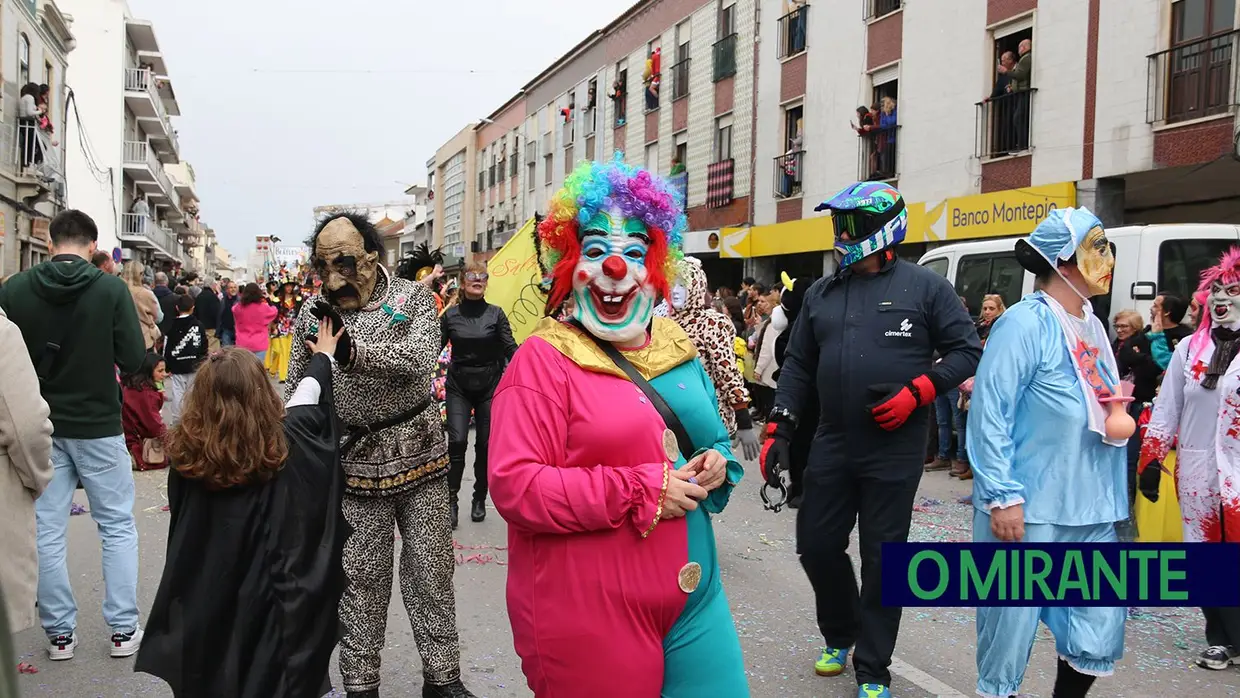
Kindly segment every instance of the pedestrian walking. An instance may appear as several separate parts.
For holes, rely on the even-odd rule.
[[[205,334],[209,351],[217,351],[221,346],[218,334],[218,330],[222,309],[222,294],[219,282],[213,281],[195,297],[195,308],[194,312]]]
[[[217,327],[217,334],[221,347],[236,346],[236,328],[233,310],[239,299],[239,290],[236,283],[226,279],[222,286],[223,291],[221,300],[219,321]]]
[[[181,406],[192,385],[198,366],[207,357],[207,338],[199,320],[194,314],[195,300],[188,294],[179,297],[177,303],[178,314],[165,343],[164,357],[168,375],[165,388],[169,413],[169,426],[175,426],[180,418]]]
[[[37,619],[36,598],[39,565],[36,543],[35,502],[52,479],[52,428],[47,404],[40,395],[38,379],[24,344],[20,330],[0,310],[0,355],[7,357],[0,364],[0,515],[0,580],[9,623],[0,625],[0,635],[19,632],[34,625]],[[12,654],[0,653],[0,661],[14,663]]]
[[[132,297],[142,330],[145,345],[148,352],[154,349],[161,335],[160,326],[164,319],[162,309],[158,299],[152,290],[146,287],[143,282],[145,271],[144,264],[135,260],[131,260],[124,265],[121,277],[125,282]]]
[[[38,599],[41,623],[49,639],[48,650],[51,660],[72,659],[76,647],[77,605],[70,583],[67,565],[67,529],[74,492],[81,482],[102,543],[105,595],[102,611],[110,632],[108,639],[111,657],[130,657],[138,650],[142,637],[137,600],[138,538],[134,517],[134,482],[123,434],[117,368],[124,374],[140,369],[146,344],[131,295],[124,282],[95,268],[88,261],[97,247],[98,231],[92,218],[77,210],[67,210],[57,215],[49,225],[53,258],[9,279],[0,290],[0,307],[20,329],[40,381],[40,393],[49,405],[53,427],[53,479],[36,504],[40,569]]]
[[[237,303],[233,305],[231,310],[234,321],[236,346],[253,352],[260,360],[265,362],[270,340],[270,325],[277,315],[277,308],[268,302],[259,286],[255,283],[249,283],[243,289]]]
[[[973,541],[980,543],[1116,543],[1115,524],[1128,518],[1126,487],[1126,442],[1137,426],[1129,419],[1126,434],[1108,419],[1109,403],[1123,400],[1117,362],[1109,344],[1106,329],[1094,314],[1088,298],[1109,294],[1115,261],[1101,222],[1086,209],[1054,209],[1027,240],[1017,242],[1017,261],[1037,279],[1037,290],[1007,310],[994,322],[974,382],[966,437],[974,475]],[[1014,697],[1022,684],[1040,622],[1053,632],[1058,659],[1054,698],[1084,698],[1097,677],[1110,675],[1123,653],[1125,607],[985,607],[977,609],[977,693],[984,696]]]
[[[313,343],[315,353],[286,408],[282,405],[260,362],[248,351],[232,347],[213,354],[201,368],[184,406],[182,421],[170,434],[169,451],[175,465],[169,474],[168,497],[170,513],[168,554],[148,623],[147,637],[134,668],[166,680],[176,698],[317,698],[332,691],[328,676],[331,655],[338,638],[338,604],[346,584],[341,559],[348,528],[340,512],[345,479],[339,465],[339,432],[333,407],[332,360],[340,334],[322,322]]]
[[[442,347],[451,342],[452,352],[446,375],[446,402],[449,469],[450,520],[454,529],[458,522],[458,497],[465,467],[471,416],[475,427],[474,472],[475,479],[470,514],[473,523],[485,520],[488,488],[488,452],[493,394],[506,366],[517,349],[508,319],[503,309],[484,300],[489,276],[485,264],[474,262],[466,267],[462,299],[440,315]]]
[[[818,395],[820,411],[812,456],[804,474],[803,501],[797,515],[797,550],[815,594],[818,624],[826,644],[814,669],[822,676],[842,674],[851,646],[856,645],[854,664],[859,698],[889,698],[891,678],[889,668],[899,629],[902,609],[881,603],[882,543],[907,541],[914,499],[922,473],[930,403],[972,375],[982,352],[974,324],[948,281],[928,269],[899,259],[894,251],[907,230],[907,210],[898,191],[884,183],[864,182],[851,185],[816,208],[830,211],[836,239],[837,272],[808,288],[790,338],[767,431],[769,437],[762,460],[768,485],[782,486],[781,472],[792,465],[791,445],[799,423]],[[863,576],[860,593],[847,549],[853,525],[859,525]]]

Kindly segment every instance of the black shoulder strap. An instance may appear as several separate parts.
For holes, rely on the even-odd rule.
[[[574,321],[574,326],[595,343],[628,377],[645,395],[661,416],[667,427],[675,435],[680,450],[686,461],[693,457],[695,450],[692,440],[676,414],[662,397],[613,344],[595,337]]]

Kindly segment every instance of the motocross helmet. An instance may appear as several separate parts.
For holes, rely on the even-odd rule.
[[[887,184],[879,182],[859,182],[849,186],[817,206],[814,211],[830,210],[835,236],[835,248],[842,256],[839,263],[840,268],[844,268],[870,255],[895,246],[904,240],[908,223],[908,215],[903,198],[896,189]]]

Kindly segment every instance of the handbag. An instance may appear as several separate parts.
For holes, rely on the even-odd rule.
[[[143,440],[142,449],[142,460],[147,465],[164,465],[166,462],[166,456],[162,440],[158,438],[149,438]]]
[[[594,342],[626,375],[643,393],[662,418],[667,428],[673,432],[682,455],[686,461],[692,459],[695,449],[691,438],[676,414],[663,398],[613,344],[595,337],[574,320],[571,324]]]

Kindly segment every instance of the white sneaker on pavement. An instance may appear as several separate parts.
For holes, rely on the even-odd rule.
[[[48,638],[48,656],[51,661],[60,661],[73,659],[77,642],[74,633],[67,634]]]
[[[140,647],[143,635],[142,629],[138,626],[132,633],[114,633],[111,637],[111,644],[110,655],[114,658],[125,658],[130,657],[137,653]]]

